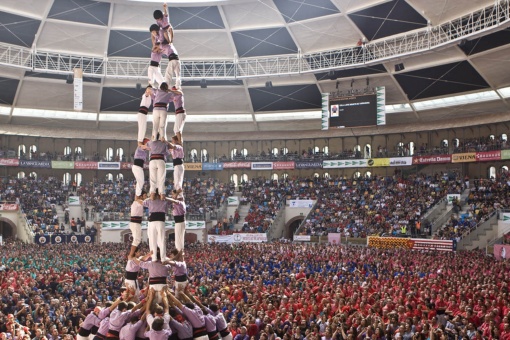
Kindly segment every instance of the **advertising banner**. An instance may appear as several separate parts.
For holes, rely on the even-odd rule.
[[[244,242],[251,243],[256,243],[267,242],[267,235],[264,233],[234,233],[233,236],[233,242],[236,243]]]
[[[309,241],[311,240],[311,236],[309,235],[294,235],[293,237],[293,241]]]
[[[165,163],[166,172],[167,171],[173,171],[174,169],[173,163]]]
[[[412,165],[413,161],[413,158],[411,157],[399,157],[397,158],[390,158],[390,163],[389,165],[393,167],[398,166],[408,166]]]
[[[271,162],[252,162],[251,165],[251,169],[254,170],[272,170],[273,168],[273,163]]]
[[[202,163],[202,170],[205,171],[219,171],[223,170],[223,163]]]
[[[1,158],[0,161],[0,166],[19,166],[19,159],[15,158]]]
[[[120,162],[98,162],[98,170],[120,170]]]
[[[323,162],[324,161],[295,161],[295,169],[311,169],[322,168]]]
[[[390,158],[374,158],[368,160],[367,165],[370,167],[385,167],[390,165]]]
[[[448,251],[452,251],[456,250],[456,246],[453,240],[448,240],[419,239],[408,238],[390,237],[386,237],[368,236],[367,243],[368,247],[381,248],[385,249],[402,248],[414,250],[425,250]]]
[[[314,201],[312,200],[290,200],[289,203],[289,208],[312,208],[314,203]]]
[[[498,260],[504,260],[508,259],[509,256],[510,258],[510,245],[502,244],[495,244],[494,247],[494,257]]]
[[[363,167],[367,167],[367,160],[363,159],[358,159],[360,160],[333,160],[323,161],[323,168],[350,168]]]
[[[98,169],[98,164],[97,162],[85,161],[75,161],[74,164],[74,168],[77,169],[82,169],[87,170],[85,169],[93,170]]]
[[[44,235],[39,235],[34,237],[34,242],[41,245],[50,244],[57,244],[78,243],[94,243],[94,235],[75,235],[53,234],[51,235],[47,234]]]
[[[13,203],[14,204],[10,204],[4,203],[6,204],[0,204],[0,211],[14,211],[18,210],[18,205]]]
[[[475,152],[471,152],[469,153],[463,153],[453,154],[452,157],[452,163],[474,162],[476,162],[476,154]]]
[[[503,160],[510,159],[510,150],[502,150],[501,153],[501,159]]]
[[[233,243],[233,235],[208,235],[208,243],[227,243],[229,244]]]
[[[453,200],[458,200],[456,201],[460,202],[460,199],[461,195],[459,194],[448,194],[447,197],[447,203],[448,205],[452,205],[453,204]]]
[[[79,206],[80,204],[80,200],[79,196],[69,196],[68,203],[69,206]]]
[[[293,161],[289,161],[285,162],[273,162],[273,169],[276,170],[290,170],[295,168],[295,162]]]
[[[227,163],[223,163],[223,168],[226,169],[235,169],[246,168],[250,169],[251,167],[251,162],[225,162]]]
[[[328,242],[331,244],[340,244],[341,238],[341,234],[339,233],[328,233]]]
[[[503,213],[502,212],[501,217],[502,222],[506,223],[510,223],[510,213]]]
[[[50,161],[46,161],[26,160],[20,160],[19,162],[19,166],[22,167],[41,168],[51,168],[51,164]]]
[[[184,167],[186,171],[202,171],[202,163],[184,163]]]
[[[121,162],[121,167],[120,165],[121,170],[128,170],[132,169],[133,165],[133,163],[127,162]],[[146,161],[144,163],[143,169],[149,169],[149,163],[150,162]]]
[[[430,164],[434,164],[451,163],[452,158],[451,155],[440,155],[438,156],[417,156],[413,157],[413,165]]]
[[[51,168],[54,169],[74,169],[74,161],[51,161]]]
[[[102,224],[102,228],[109,229],[118,229],[120,230],[125,229],[129,229],[129,221],[103,221]],[[186,229],[205,229],[205,221],[186,221]],[[175,225],[175,221],[165,221],[165,229],[174,229]],[[147,221],[142,221],[142,229],[147,229]]]
[[[476,152],[476,161],[480,162],[487,161],[492,161],[501,160],[501,151],[497,150],[499,151],[478,152]]]
[[[238,206],[239,204],[239,197],[235,196],[230,196],[230,198],[229,196],[227,200],[228,202],[228,206]]]

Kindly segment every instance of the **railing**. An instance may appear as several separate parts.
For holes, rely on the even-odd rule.
[[[303,73],[317,72],[375,64],[409,55],[415,54],[456,43],[462,40],[489,33],[506,27],[509,22],[509,1],[504,0],[477,10],[471,13],[434,27],[430,26],[411,32],[367,43],[359,47],[352,47],[335,50],[304,54],[300,53],[267,57],[214,60],[181,60],[183,79],[238,79],[243,78],[288,75]],[[146,78],[150,58],[119,58],[92,56],[75,56],[70,54],[40,51],[35,47],[29,48],[0,43],[0,64],[41,72],[71,74],[74,68],[79,67],[83,69],[84,76],[135,79]]]
[[[497,211],[492,211],[489,215],[487,219],[482,222],[478,223],[477,225],[470,229],[465,231],[460,237],[460,241],[463,244],[458,246],[462,246],[469,242],[473,242],[475,238],[479,236],[479,233],[475,232],[481,230],[487,227],[489,227],[497,221]]]
[[[96,222],[121,221],[130,221],[130,216],[128,212],[122,213],[124,212],[92,212],[90,217],[92,221]],[[186,221],[206,221],[206,213],[190,213],[186,215]],[[173,217],[171,213],[167,215],[166,221],[172,221]],[[142,219],[144,221],[148,221],[148,218],[145,214]]]
[[[283,196],[279,203],[277,207],[277,211],[278,211],[275,217],[270,225],[266,231],[266,233],[268,240],[271,240],[276,237],[272,234],[276,232],[274,229],[276,228],[275,225],[277,223],[284,213],[284,208],[286,204],[286,196]]]
[[[300,231],[301,232],[305,225],[307,220],[310,219],[310,215],[314,212],[319,201],[320,200],[316,200],[314,204],[309,212],[305,217],[299,226],[296,230],[294,234],[295,235],[299,235]]]

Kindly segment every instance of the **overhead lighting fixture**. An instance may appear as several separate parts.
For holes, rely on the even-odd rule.
[[[405,67],[403,63],[398,63],[400,64],[395,64],[395,72],[403,71],[405,68]]]
[[[272,81],[268,81],[265,83],[265,87],[268,88],[272,88],[273,86]]]
[[[137,83],[136,86],[136,90],[141,90],[141,83]]]
[[[74,79],[73,75],[68,75],[66,79],[66,84],[73,84],[74,80]]]
[[[207,83],[206,79],[202,79],[200,82],[200,87],[203,88],[207,88]]]

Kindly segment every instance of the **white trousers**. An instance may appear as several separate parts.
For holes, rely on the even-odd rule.
[[[177,250],[182,250],[184,249],[185,229],[185,222],[178,222],[180,223],[175,223],[175,246]]]
[[[132,172],[135,178],[136,182],[135,190],[136,196],[140,196],[142,192],[144,184],[144,172],[143,167],[138,166],[133,164],[132,167]]]
[[[182,134],[185,123],[186,115],[186,113],[178,113],[180,114],[175,114],[175,119],[174,128],[173,130],[176,135],[178,132]]]
[[[132,233],[133,240],[132,242],[132,246],[137,246],[141,243],[142,237],[142,233],[141,224],[139,223],[130,222],[129,227]]]
[[[147,124],[147,115],[143,114],[139,112],[137,117],[138,123],[138,142],[142,142],[145,136]],[[148,111],[152,103],[152,99],[151,96],[147,96],[143,93],[141,100],[140,107],[146,107]]]
[[[154,140],[159,132],[160,138],[164,137],[166,141],[167,139],[166,133],[167,117],[167,113],[166,108],[154,108],[153,111],[153,131],[152,135]]]
[[[184,292],[185,289],[188,284],[188,282],[187,280],[183,282],[179,282],[175,281],[175,297],[179,299],[180,295]]]
[[[158,66],[149,66],[148,69],[148,73],[149,83],[153,88],[157,88],[161,85],[165,80],[161,72],[161,68]],[[156,87],[155,85],[156,82],[159,85]]]
[[[182,190],[183,181],[184,175],[184,165],[182,164],[178,165],[175,165],[174,168],[173,172],[174,182],[174,189],[177,190]]]
[[[227,336],[223,337],[222,336],[222,340],[232,340],[233,338],[231,333],[230,332]]]
[[[168,286],[165,284],[150,284],[149,287],[154,289],[156,293],[154,296],[154,301],[159,304],[161,304],[163,301],[159,292]]]
[[[175,75],[175,87],[178,89],[182,88],[181,87],[181,64],[180,60],[170,60],[168,64],[165,74],[165,80],[168,84],[170,89],[171,88],[173,80],[173,76]]]
[[[158,189],[159,194],[164,194],[164,185],[166,174],[165,161],[162,159],[155,159],[150,161],[149,166],[150,189],[150,193],[155,193],[156,189]]]
[[[148,230],[147,230],[149,241],[149,247],[152,252],[154,259],[157,253],[158,246],[160,250],[160,255],[163,262],[166,257],[166,251],[165,228],[165,221],[150,221],[148,224]]]

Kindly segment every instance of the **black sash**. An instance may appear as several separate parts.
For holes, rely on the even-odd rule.
[[[125,278],[129,280],[134,280],[136,281],[138,276],[138,272],[132,272],[126,271],[125,274]]]
[[[166,277],[151,277],[153,278],[149,278],[149,284],[166,284]]]
[[[160,67],[159,66],[159,62],[155,61],[152,61],[151,59],[150,66]]]
[[[188,278],[186,274],[183,275],[175,276],[175,281],[178,282],[185,282],[189,279]]]
[[[183,159],[181,158],[174,158],[173,160],[173,164],[174,166],[178,165],[182,165],[183,163]]]
[[[165,220],[165,213],[163,212],[152,212],[149,216],[149,222],[157,221],[161,221],[164,222]]]
[[[144,161],[143,159],[134,159],[134,165],[137,166],[142,167],[143,169]]]
[[[197,328],[193,327],[193,337],[196,338],[207,335],[206,327],[204,325],[203,327]]]
[[[225,337],[229,335],[230,334],[231,334],[229,330],[227,329],[229,328],[225,328],[225,329],[220,331],[220,335],[223,337]]]
[[[130,218],[130,222],[135,223],[141,224],[142,220],[142,216],[131,216]]]

